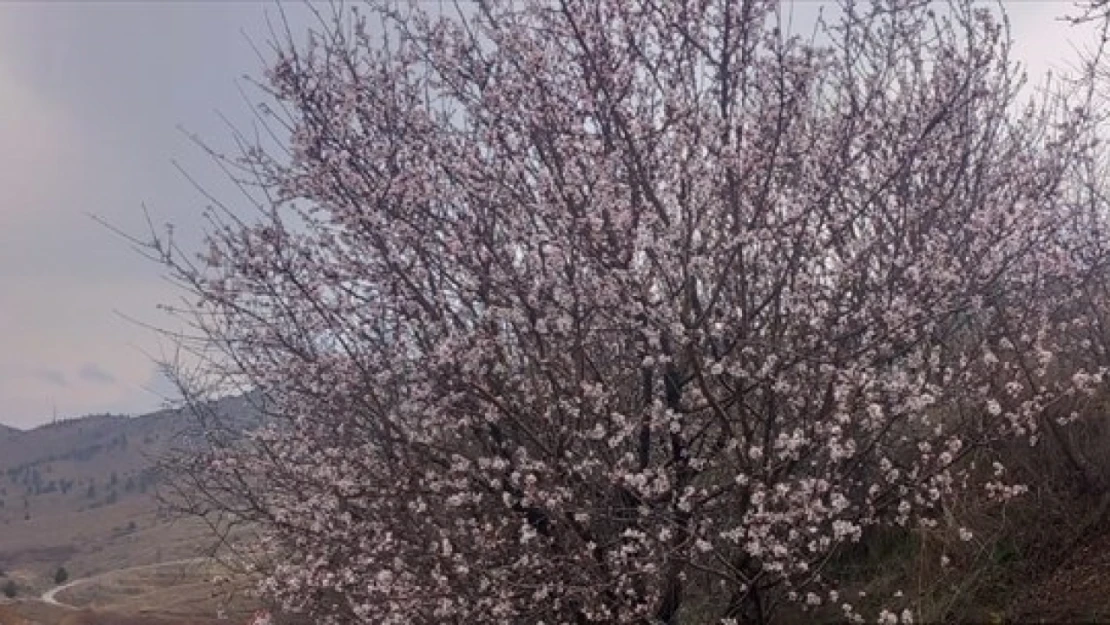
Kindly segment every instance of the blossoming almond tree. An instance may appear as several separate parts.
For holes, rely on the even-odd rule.
[[[1094,261],[1080,252],[1082,226],[1064,187],[1088,146],[1085,110],[1024,96],[999,16],[966,2],[849,4],[805,34],[791,28],[777,3],[760,0],[552,0],[474,3],[446,16],[435,5],[378,3],[325,20],[306,46],[278,45],[267,79],[271,126],[290,133],[287,154],[248,145],[238,160],[263,198],[257,220],[215,211],[207,252],[194,262],[163,240],[152,244],[197,302],[191,313],[216,357],[209,371],[259,391],[270,424],[242,439],[210,432],[211,447],[183,467],[199,509],[261,531],[263,590],[270,599],[323,623],[675,623],[694,616],[716,622],[764,622],[785,597],[814,608],[839,597],[824,567],[837,550],[879,524],[935,524],[950,496],[986,486],[999,498],[1021,490],[965,460],[1003,437],[1036,437],[1040,419],[1060,401],[1100,383],[1098,369],[1060,371],[1061,328],[1085,328],[1086,318],[1067,299]]]

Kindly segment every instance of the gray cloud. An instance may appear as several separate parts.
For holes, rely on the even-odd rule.
[[[81,368],[78,374],[81,379],[90,383],[110,385],[117,382],[117,378],[94,363],[86,363]]]
[[[39,369],[31,372],[31,377],[57,387],[64,388],[69,387],[69,383],[65,374],[59,370],[53,369]]]

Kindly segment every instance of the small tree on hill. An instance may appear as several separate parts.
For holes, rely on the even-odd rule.
[[[59,585],[65,583],[69,579],[69,575],[67,570],[63,567],[59,567],[56,571],[54,575],[54,583]]]
[[[18,588],[14,580],[9,579],[3,586],[3,591],[4,595],[8,598],[15,598],[18,593]]]
[[[1074,209],[1068,180],[1091,146],[1084,102],[1024,100],[1003,25],[990,11],[960,0],[938,13],[927,3],[848,3],[841,18],[807,39],[787,32],[777,2],[754,0],[558,0],[551,2],[479,2],[477,10],[452,17],[375,2],[379,36],[364,13],[341,14],[304,48],[281,44],[267,78],[277,124],[291,133],[287,156],[249,144],[234,165],[261,189],[258,219],[213,211],[209,246],[197,264],[162,238],[150,246],[191,294],[210,374],[257,392],[270,425],[244,438],[207,420],[207,450],[179,457],[178,485],[192,509],[260,529],[262,590],[271,599],[325,623],[673,623],[694,604],[709,622],[763,622],[781,600],[818,606],[835,598],[823,569],[834,552],[878,525],[938,524],[952,499],[974,487],[1004,500],[1021,490],[970,459],[1004,437],[1036,437],[1043,417],[1100,383],[1101,370],[1058,358],[1068,339],[1093,325],[1071,296],[1105,257],[1088,253],[1085,236],[1105,230],[1099,213]]]

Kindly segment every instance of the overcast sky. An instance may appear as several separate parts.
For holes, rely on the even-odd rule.
[[[169,385],[160,380],[153,360],[170,352],[172,345],[128,318],[158,325],[169,323],[155,308],[175,297],[155,266],[142,260],[125,243],[88,217],[93,213],[128,231],[142,233],[144,202],[157,222],[175,221],[179,230],[196,232],[203,201],[172,165],[178,160],[206,186],[221,189],[221,176],[178,129],[182,127],[217,145],[225,145],[228,132],[216,111],[236,120],[246,120],[249,111],[240,94],[243,74],[258,75],[261,65],[249,43],[266,41],[265,15],[274,13],[274,3],[242,1],[0,2],[0,423],[26,428],[52,419],[103,411],[139,413],[158,408]],[[1035,74],[1068,61],[1074,44],[1088,43],[1089,31],[1077,32],[1053,20],[1070,7],[1067,2],[1009,2],[1018,54]]]

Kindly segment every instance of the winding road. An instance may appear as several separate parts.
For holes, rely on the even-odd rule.
[[[40,598],[43,603],[73,609],[78,609],[78,607],[57,600],[56,595],[61,592],[79,585],[93,581],[99,578],[126,573],[184,564],[211,562],[212,558],[200,557],[184,559],[112,570],[86,577],[76,579],[54,587],[44,592]]]

